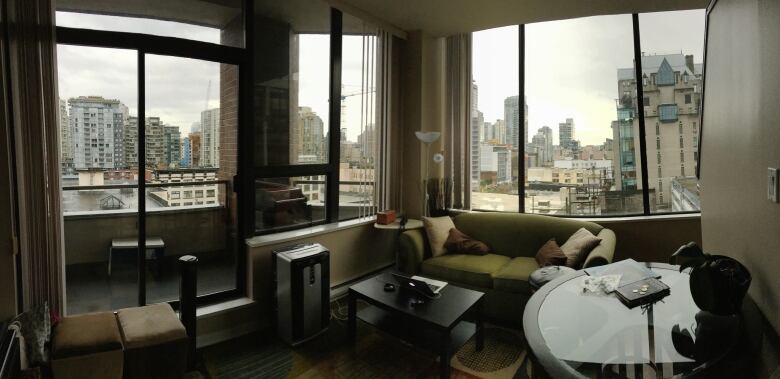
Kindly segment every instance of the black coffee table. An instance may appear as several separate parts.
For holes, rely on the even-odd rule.
[[[392,292],[384,292],[384,284],[397,282],[388,274],[381,274],[351,286],[348,293],[349,305],[349,316],[348,323],[350,340],[354,343],[358,318],[365,322],[378,328],[383,331],[421,347],[428,349],[438,354],[440,359],[440,374],[442,378],[450,378],[450,354],[461,346],[470,338],[476,334],[476,349],[481,350],[484,343],[482,328],[482,308],[484,293],[463,288],[449,284],[441,290],[439,297],[431,300],[405,289],[399,288]],[[358,312],[356,303],[359,298],[371,305]],[[414,299],[423,299],[425,303],[412,305]],[[468,315],[474,322],[463,321]]]

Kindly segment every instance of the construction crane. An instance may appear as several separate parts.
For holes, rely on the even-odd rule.
[[[209,80],[208,83],[206,94],[206,98],[204,110],[208,110],[209,108],[210,93],[211,85],[211,80]]]
[[[345,102],[346,98],[355,96],[362,95],[375,92],[376,91],[372,88],[367,91],[360,91],[343,94],[341,96],[340,113],[341,111],[341,129],[345,128],[346,118],[346,104]]]

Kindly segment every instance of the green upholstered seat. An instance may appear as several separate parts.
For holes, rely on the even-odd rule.
[[[484,256],[462,255],[448,255],[432,258],[428,240],[424,229],[408,230],[402,233],[397,258],[398,270],[410,275],[422,275],[441,279],[454,284],[486,292],[485,315],[492,320],[517,325],[521,323],[524,304],[530,294],[528,279],[531,272],[538,268],[534,258],[539,248],[552,237],[561,245],[580,228],[585,228],[603,240],[589,254],[580,268],[592,267],[610,263],[614,256],[616,237],[614,231],[592,222],[541,215],[513,213],[470,212],[460,214],[452,218],[455,226],[462,232],[487,244],[491,249],[491,254]]]
[[[534,257],[540,247],[550,239],[555,238],[560,245],[566,242],[570,236],[583,227],[595,235],[599,234],[604,227],[594,223],[540,215],[497,213],[467,213],[459,215],[453,219],[456,228],[466,234],[487,244],[495,254],[511,257]]]
[[[528,281],[530,274],[534,271],[539,268],[538,264],[534,258],[524,257],[515,257],[499,270],[493,274],[493,288],[499,290],[516,293],[530,294],[531,290]]]
[[[459,283],[470,286],[484,288],[492,288],[493,284],[493,279],[492,274],[498,271],[510,261],[510,258],[501,255],[489,254],[481,256],[477,255],[455,254],[446,254],[441,256],[428,259],[422,262],[422,272],[424,276],[429,276],[451,282]]]

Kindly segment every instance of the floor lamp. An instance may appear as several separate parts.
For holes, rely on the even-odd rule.
[[[425,148],[425,159],[423,160],[425,165],[425,175],[422,181],[423,203],[423,208],[422,216],[428,216],[428,199],[429,197],[427,189],[427,181],[429,177],[429,161],[428,163],[430,153],[429,152],[431,144],[440,138],[441,132],[429,132],[417,131],[415,134],[418,140],[422,142]]]

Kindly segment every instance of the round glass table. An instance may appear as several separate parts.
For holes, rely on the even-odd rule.
[[[582,280],[586,273],[580,270],[556,279],[545,285],[531,297],[525,309],[523,321],[525,334],[532,352],[535,365],[541,365],[551,378],[571,378],[594,377],[667,378],[696,369],[698,363],[678,352],[672,340],[672,331],[675,326],[693,332],[696,327],[696,315],[699,310],[691,297],[688,273],[680,273],[677,266],[654,263],[648,266],[661,276],[660,280],[670,287],[671,294],[653,304],[629,309],[613,294],[587,294],[582,291]]]

